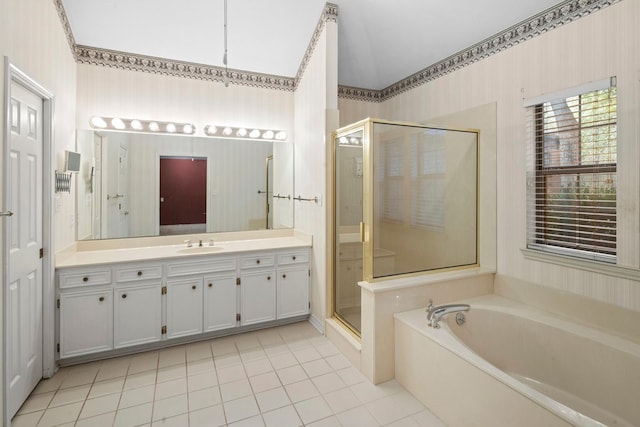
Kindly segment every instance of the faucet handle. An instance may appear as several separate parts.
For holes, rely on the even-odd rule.
[[[185,242],[184,243],[188,244],[187,245],[187,247],[192,247],[192,241],[188,239],[183,241]]]
[[[214,246],[214,239],[209,239],[209,246]]]
[[[426,310],[427,313],[432,313],[435,309],[432,299],[429,299],[429,304]]]

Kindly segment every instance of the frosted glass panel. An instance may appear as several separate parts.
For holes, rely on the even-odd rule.
[[[475,264],[477,260],[477,218],[477,134],[473,132],[428,128],[394,124],[374,123],[371,147],[373,155],[373,222],[372,226],[373,278]]]

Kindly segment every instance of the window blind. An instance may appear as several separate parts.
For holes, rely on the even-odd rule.
[[[529,108],[529,131],[533,143],[528,156],[529,171],[528,186],[528,247],[606,261],[615,261],[616,250],[617,116],[616,87],[612,86],[607,88],[537,104]]]

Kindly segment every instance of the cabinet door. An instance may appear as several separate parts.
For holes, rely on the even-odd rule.
[[[274,270],[258,270],[250,272],[243,272],[241,275],[241,325],[248,325],[276,319],[276,279]]]
[[[162,322],[161,317],[161,282],[142,285],[116,288],[114,306],[114,347],[118,348],[157,341],[161,339]]]
[[[167,282],[166,306],[167,334],[167,338],[172,338],[200,333],[202,332],[203,319],[202,312],[203,305],[202,276],[197,278],[181,279],[172,280]]]
[[[277,318],[280,319],[295,316],[309,314],[309,278],[308,267],[300,267],[293,269],[279,269],[277,272]]]
[[[237,310],[237,295],[236,274],[220,274],[205,277],[204,282],[204,332],[219,330],[235,327],[237,322],[236,318]]]
[[[109,350],[113,349],[113,294],[111,289],[76,292],[67,292],[60,294],[60,358],[76,356]]]

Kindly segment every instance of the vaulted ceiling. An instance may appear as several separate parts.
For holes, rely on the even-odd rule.
[[[332,0],[338,7],[338,52],[340,85],[378,90],[383,89],[421,70],[563,2],[556,0],[393,0]],[[181,2],[170,0],[62,0],[75,42],[80,45],[219,67],[223,67],[224,39],[224,0],[189,0]],[[325,5],[325,0],[228,0],[228,62],[230,68],[285,77],[295,77]]]

